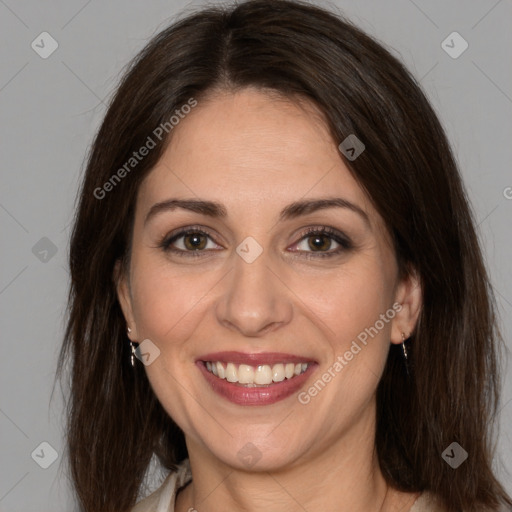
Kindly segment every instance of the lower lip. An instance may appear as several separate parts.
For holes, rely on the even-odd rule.
[[[201,361],[196,361],[197,365],[212,388],[217,394],[238,405],[246,405],[250,406],[265,405],[269,405],[287,398],[297,392],[303,385],[317,365],[316,363],[311,363],[304,373],[266,387],[246,387],[217,377],[207,370],[205,364]]]

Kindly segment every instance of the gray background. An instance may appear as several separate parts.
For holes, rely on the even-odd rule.
[[[84,156],[105,111],[105,102],[114,89],[124,65],[183,8],[198,6],[205,2],[163,1],[34,1],[0,0],[1,73],[0,78],[0,130],[2,186],[0,196],[0,222],[2,237],[2,264],[0,268],[0,292],[2,351],[0,362],[0,512],[57,512],[75,509],[63,461],[63,423],[62,396],[58,385],[51,403],[50,398],[58,351],[62,337],[68,277],[66,258],[71,216]],[[512,46],[512,4],[511,0],[449,1],[395,0],[385,1],[338,0],[332,3],[360,26],[398,54],[425,88],[450,137],[473,205],[499,305],[503,331],[509,353],[512,346],[512,291],[510,225],[512,206],[512,178],[510,168],[512,145],[512,83],[510,53]],[[498,473],[512,494],[512,374],[509,363],[503,384]],[[440,43],[455,30],[470,44],[467,50],[454,60],[444,51]],[[30,45],[45,30],[59,43],[56,52],[43,60]],[[51,462],[49,448],[38,448],[41,442],[49,442],[59,456],[46,470],[35,463]],[[150,489],[159,484],[162,474],[157,472],[148,479]]]

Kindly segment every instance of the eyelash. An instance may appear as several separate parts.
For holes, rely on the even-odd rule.
[[[301,236],[298,242],[293,244],[296,245],[305,239],[315,236],[326,236],[338,243],[341,246],[332,251],[327,252],[305,251],[294,251],[292,252],[307,253],[303,257],[310,259],[333,257],[338,255],[345,251],[352,250],[354,246],[350,239],[338,231],[327,226],[313,227],[307,229]],[[165,252],[169,252],[186,257],[201,257],[205,250],[186,251],[172,247],[172,243],[182,237],[192,234],[198,234],[203,235],[211,239],[211,234],[199,227],[193,226],[181,229],[177,232],[164,236],[157,246]]]

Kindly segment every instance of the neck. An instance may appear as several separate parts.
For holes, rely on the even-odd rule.
[[[300,460],[281,468],[266,471],[252,472],[237,469],[224,463],[187,438],[193,482],[177,495],[176,512],[183,512],[194,509],[200,512],[218,512],[228,510],[243,510],[249,512],[264,510],[270,512],[316,510],[335,510],[339,512],[358,512],[396,510],[407,511],[416,496],[399,492],[388,487],[380,470],[374,446],[375,432],[375,422],[363,420],[335,441],[328,443],[324,450],[303,456]]]

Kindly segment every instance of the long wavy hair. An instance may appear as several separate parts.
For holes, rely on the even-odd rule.
[[[450,511],[498,510],[499,505],[512,501],[493,473],[494,439],[500,386],[498,356],[503,343],[497,326],[496,305],[476,233],[474,217],[444,130],[416,80],[390,52],[342,16],[301,1],[253,0],[233,5],[206,6],[184,16],[156,35],[128,66],[91,147],[79,194],[70,244],[69,260],[71,280],[65,333],[56,375],[62,379],[64,366],[69,362],[66,439],[71,479],[83,512],[127,512],[135,503],[153,453],[169,471],[188,455],[183,433],[163,409],[152,390],[142,364],[131,367],[126,325],[117,297],[114,270],[117,260],[126,266],[130,253],[135,201],[140,184],[156,164],[171,136],[153,139],[156,144],[120,181],[111,179],[147,141],[150,135],[193,97],[198,102],[216,90],[236,91],[249,86],[280,93],[290,99],[307,98],[323,112],[335,145],[353,133],[364,142],[366,149],[354,162],[341,157],[389,227],[401,277],[416,271],[422,286],[422,311],[408,344],[410,375],[405,374],[398,347],[392,344],[377,394],[377,424],[376,447],[382,472],[389,485],[404,491],[432,491]],[[466,461],[454,471],[440,455],[454,441],[470,454]]]

